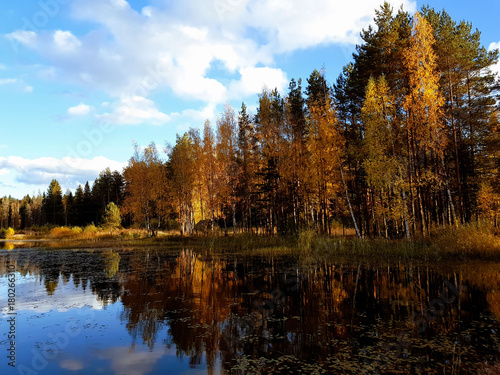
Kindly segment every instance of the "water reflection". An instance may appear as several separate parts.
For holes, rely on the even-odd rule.
[[[102,309],[115,312],[101,323],[98,316],[96,326],[122,324],[115,331],[125,330],[130,339],[126,346],[119,345],[111,339],[100,342],[100,350],[95,353],[85,341],[74,343],[99,363],[106,360],[113,373],[160,373],[168,369],[170,374],[202,369],[204,373],[250,374],[337,373],[425,373],[480,372],[485,362],[496,363],[500,360],[498,329],[500,316],[500,264],[482,263],[444,267],[433,265],[394,264],[375,267],[364,265],[322,263],[305,267],[291,257],[270,258],[248,257],[239,259],[206,257],[186,249],[175,253],[157,250],[43,251],[22,250],[0,253],[0,275],[7,275],[6,262],[16,265],[17,272],[25,278],[36,278],[46,294],[35,298],[51,301],[61,292],[71,302],[70,295],[91,293]],[[60,362],[60,369],[89,372],[90,362],[76,358],[67,358]],[[162,359],[175,355],[177,365]],[[88,326],[86,336],[99,328]],[[21,308],[28,310],[28,305],[41,301],[29,301]],[[84,306],[91,306],[93,302],[86,301]],[[127,353],[135,353],[127,361]]]
[[[0,241],[0,249],[9,250],[10,250],[14,249],[16,244],[14,242],[6,241]]]

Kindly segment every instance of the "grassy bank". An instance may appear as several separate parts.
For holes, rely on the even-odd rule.
[[[147,247],[190,247],[214,254],[234,253],[249,254],[285,254],[294,255],[304,259],[312,258],[317,259],[342,258],[365,259],[381,259],[424,260],[429,261],[451,259],[467,260],[472,259],[500,260],[500,235],[494,228],[475,224],[444,228],[433,231],[429,237],[409,240],[364,239],[318,236],[314,231],[303,231],[297,236],[284,237],[249,234],[240,234],[224,236],[201,236],[181,237],[175,232],[160,232],[156,238],[147,237],[145,231],[134,229],[127,229],[110,231],[92,226],[81,228],[58,227],[43,231],[25,231],[12,236],[18,240],[45,240],[40,246],[55,248],[103,248],[107,247],[120,248]]]

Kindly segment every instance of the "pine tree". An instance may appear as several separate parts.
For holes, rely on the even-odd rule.
[[[61,187],[56,179],[53,179],[49,185],[46,196],[43,202],[43,211],[47,221],[49,224],[58,225],[64,225],[64,210],[62,198],[62,192]]]
[[[247,106],[243,103],[238,117],[237,152],[237,164],[239,168],[237,179],[238,183],[237,190],[237,194],[239,198],[239,202],[243,225],[247,230],[251,230],[253,222],[252,217],[252,198],[255,194],[256,155],[257,146],[254,126],[247,111]]]

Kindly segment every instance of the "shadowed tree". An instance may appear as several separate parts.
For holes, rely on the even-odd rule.
[[[47,223],[55,225],[64,225],[64,209],[62,197],[62,192],[61,187],[56,179],[53,179],[48,187],[47,194],[43,201],[43,211],[47,221]]]

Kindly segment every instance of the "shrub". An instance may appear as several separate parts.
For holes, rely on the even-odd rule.
[[[86,234],[94,234],[98,232],[98,228],[92,223],[93,224],[89,224],[83,229],[83,233]]]
[[[438,249],[444,252],[458,253],[464,256],[484,255],[491,254],[500,250],[500,240],[495,236],[494,229],[490,226],[479,223],[472,223],[455,227],[451,227],[437,231],[434,236],[433,242]]]
[[[72,235],[71,230],[70,228],[64,227],[56,227],[51,230],[50,231],[50,236],[54,238],[60,238],[69,237]]]
[[[73,236],[77,236],[81,234],[82,232],[82,228],[78,227],[74,227],[72,228],[71,229],[71,235]]]
[[[10,227],[6,229],[1,229],[0,232],[0,238],[3,239],[9,239],[13,237],[15,233],[14,229]]]

